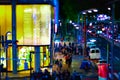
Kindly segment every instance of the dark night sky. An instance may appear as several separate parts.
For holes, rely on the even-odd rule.
[[[107,11],[107,7],[110,7],[108,6],[112,7],[111,6],[110,2],[114,0],[59,0],[59,11],[60,9],[59,13],[61,18],[65,18],[74,19],[78,17],[76,16],[78,13],[78,12],[92,8],[96,8],[99,9],[100,14],[101,13],[105,13],[109,11]],[[120,8],[120,0],[116,1],[118,2],[115,2],[115,15],[116,19],[120,18],[120,10],[119,12]]]

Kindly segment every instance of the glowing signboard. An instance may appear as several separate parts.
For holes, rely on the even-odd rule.
[[[16,14],[17,22],[16,20],[17,26],[17,40],[19,41],[18,45],[50,45],[50,41],[51,27],[51,6],[49,5],[17,5],[16,12],[17,10]]]
[[[97,17],[98,22],[99,21],[110,20],[110,16],[108,16],[104,14],[99,14]]]

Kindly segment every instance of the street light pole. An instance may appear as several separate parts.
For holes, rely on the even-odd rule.
[[[12,34],[11,33],[9,30],[5,35],[5,46],[6,58],[6,80],[8,80],[8,47],[9,43],[7,39],[8,38],[8,34]]]
[[[82,16],[84,21],[83,26],[84,24],[84,52],[83,56],[88,56],[86,49],[87,51],[87,13],[98,12],[98,10],[96,9],[88,9],[90,10],[86,10],[82,12]],[[84,16],[83,17],[83,15],[84,15]]]
[[[6,58],[6,80],[8,80],[8,51],[7,53],[8,46],[5,46]]]
[[[84,17],[84,56],[87,56],[87,52],[86,51],[87,45],[86,47],[87,43],[87,27],[86,23],[87,19],[86,18],[86,14]]]
[[[82,43],[82,34],[83,22],[83,14],[80,12],[79,11],[78,18],[78,22],[79,30],[77,31],[81,31],[77,33],[79,33],[79,37],[80,39],[79,43]],[[81,25],[82,24],[80,27],[80,21],[82,19]]]

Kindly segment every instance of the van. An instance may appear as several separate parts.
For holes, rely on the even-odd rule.
[[[90,48],[89,55],[91,60],[92,59],[100,59],[101,57],[101,52],[99,48]]]

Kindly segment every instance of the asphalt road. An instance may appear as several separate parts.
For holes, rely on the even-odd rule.
[[[97,46],[99,47],[101,51],[101,55],[103,59],[107,60],[107,58],[108,58],[108,62],[110,63],[110,59],[111,59],[114,61],[112,62],[113,66],[113,72],[116,73],[117,73],[117,78],[119,78],[118,72],[119,74],[120,70],[120,47],[119,47],[115,45],[113,47],[113,58],[111,58],[109,57],[109,59],[107,53],[108,51],[109,56],[111,55],[110,50],[111,52],[111,40],[105,39],[101,37],[97,37],[96,40],[97,38]],[[115,77],[116,77],[116,76],[115,75]],[[116,78],[116,80],[117,80],[117,79]]]

